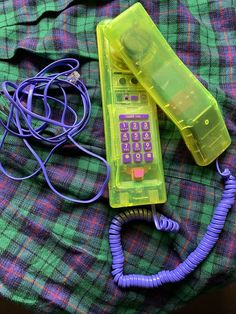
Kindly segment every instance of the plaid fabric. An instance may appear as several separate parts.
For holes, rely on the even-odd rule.
[[[112,217],[118,212],[108,206],[108,193],[95,203],[88,206],[72,204],[56,197],[46,185],[41,174],[33,180],[20,182],[12,181],[0,173],[0,292],[5,297],[25,305],[41,313],[169,313],[202,292],[236,279],[236,228],[235,219],[236,205],[230,212],[223,232],[214,250],[195,272],[182,282],[153,290],[134,289],[123,291],[114,284],[110,275],[111,257],[108,245],[108,230]],[[34,74],[48,63],[59,58],[71,56],[79,59],[81,63],[81,78],[88,87],[92,104],[92,116],[88,126],[78,139],[84,145],[105,156],[105,152],[95,28],[99,20],[117,15],[137,1],[94,1],[10,0],[1,2],[0,29],[0,80],[19,81]],[[160,209],[164,214],[177,220],[181,226],[181,231],[176,235],[157,232],[153,226],[143,223],[132,225],[123,232],[127,272],[153,274],[162,269],[172,269],[194,249],[205,232],[215,206],[220,198],[223,186],[213,164],[207,167],[200,167],[195,164],[176,127],[159,111],[160,131],[168,200]],[[235,171],[236,121],[236,13],[234,0],[156,1],[143,0],[142,3],[170,44],[184,62],[217,99],[225,117],[233,142],[221,159],[222,166],[226,166]],[[56,152],[48,166],[52,181],[57,188],[71,196],[85,198],[99,188],[104,167],[99,161],[83,156],[75,148],[67,147]],[[33,158],[25,152],[21,142],[8,137],[0,158],[12,173],[23,175],[35,166]],[[37,147],[43,157],[46,153],[46,147]],[[0,106],[5,107],[3,98]]]

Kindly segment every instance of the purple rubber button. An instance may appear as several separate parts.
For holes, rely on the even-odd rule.
[[[143,132],[142,135],[142,139],[145,141],[150,141],[151,139],[151,133],[149,132]]]
[[[149,118],[149,115],[147,114],[121,114],[120,116],[119,114],[119,119],[122,120],[144,120]]]
[[[148,151],[152,150],[152,143],[150,142],[145,142],[144,141],[143,146],[144,151]]]
[[[129,133],[125,132],[126,133],[121,133],[121,141],[124,142],[128,142],[130,138],[129,135]]]
[[[137,153],[133,154],[134,163],[135,162],[141,162],[142,160],[142,154],[140,153]]]
[[[131,122],[130,125],[131,130],[134,131],[138,131],[140,126],[139,127],[139,123],[137,122]]]
[[[120,125],[120,131],[128,131],[129,127],[128,122],[121,122]]]
[[[145,161],[148,162],[152,162],[153,160],[153,155],[150,151],[149,153],[145,153],[144,156]]]
[[[131,98],[130,96],[131,101],[138,101],[139,99],[138,95],[131,95]]]
[[[150,129],[150,122],[146,121],[141,123],[141,127],[143,131],[149,131]]]
[[[140,141],[140,137],[141,139],[140,134],[139,132],[133,132],[131,136],[132,137],[132,141]]]
[[[140,152],[141,150],[141,143],[137,142],[136,143],[132,143],[132,147],[134,152]]]
[[[122,143],[122,152],[125,153],[129,153],[130,151],[130,144],[128,143]]]
[[[126,164],[131,162],[131,154],[123,154],[122,159],[123,159],[123,163],[125,163]]]

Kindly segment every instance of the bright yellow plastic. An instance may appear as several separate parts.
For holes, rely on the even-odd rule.
[[[175,53],[164,38],[140,3],[136,3],[113,20],[108,23],[104,31],[110,43],[116,52],[124,61],[147,91],[161,108],[170,118],[176,125],[179,129],[187,146],[191,152],[197,164],[203,166],[207,165],[217,158],[230,144],[231,140],[223,119],[221,112],[215,99],[183,63]]]
[[[100,75],[105,135],[106,149],[106,157],[111,169],[111,175],[109,183],[109,201],[111,206],[116,208],[121,207],[160,203],[166,202],[166,193],[160,143],[160,139],[158,127],[157,110],[155,103],[129,70],[124,63],[110,46],[108,40],[105,38],[103,30],[108,21],[102,21],[97,27],[97,36],[99,57]],[[153,162],[145,162],[143,148],[141,153],[143,157],[142,162],[136,162],[132,156],[132,161],[124,165],[123,158],[120,125],[123,121],[126,121],[128,124],[138,122],[140,126],[139,132],[141,136],[140,144],[143,146],[141,123],[143,123],[141,118],[149,114],[149,118],[153,158]],[[133,156],[134,152],[130,136],[129,144],[130,146],[130,155]],[[121,117],[126,117],[126,120],[122,120]]]

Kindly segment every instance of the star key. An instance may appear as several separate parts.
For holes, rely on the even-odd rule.
[[[131,161],[131,154],[123,154],[122,159],[124,164],[130,163]]]

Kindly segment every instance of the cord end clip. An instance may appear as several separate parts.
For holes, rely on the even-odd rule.
[[[73,71],[68,77],[68,79],[70,82],[75,84],[80,78],[80,74],[76,71]]]

